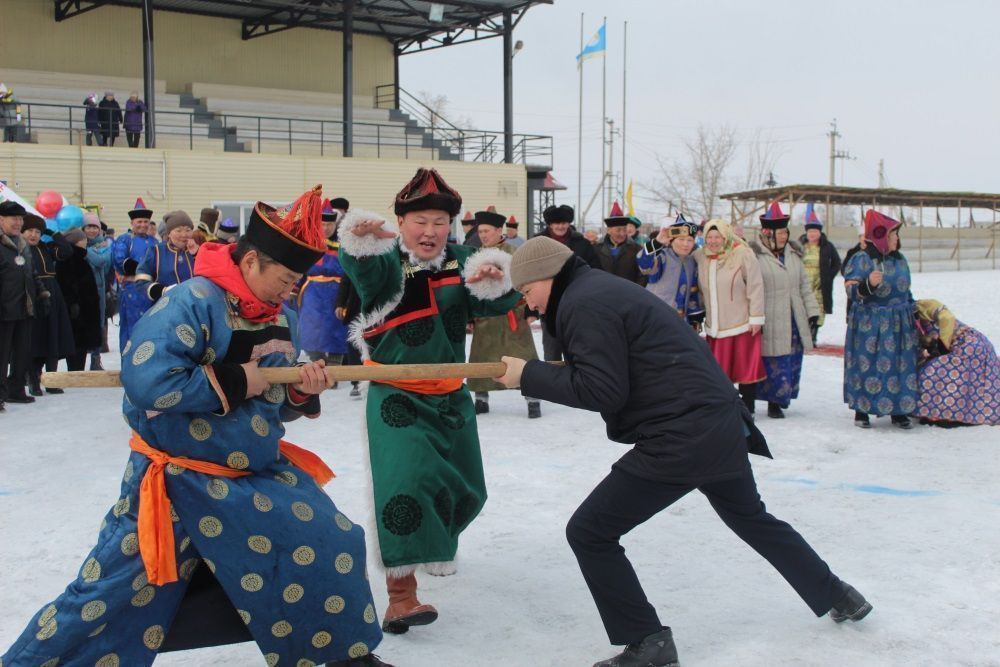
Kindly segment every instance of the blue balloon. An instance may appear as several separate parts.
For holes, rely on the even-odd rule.
[[[67,205],[60,209],[55,216],[58,231],[64,232],[77,227],[81,227],[84,219],[84,213],[82,209],[73,205]]]

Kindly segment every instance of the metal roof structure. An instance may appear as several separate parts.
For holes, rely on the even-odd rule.
[[[904,190],[892,188],[865,188],[824,185],[795,184],[719,195],[722,200],[755,202],[786,201],[797,203],[828,203],[838,205],[931,207],[996,209],[1000,200],[1000,194],[968,192]]]
[[[241,0],[151,0],[152,9],[237,20],[241,22],[242,39],[247,40],[299,27],[304,27],[343,32],[348,21],[352,22],[353,32],[381,36],[393,43],[396,53],[401,55],[490,38],[504,36],[504,14],[511,13],[514,26],[531,6],[550,3],[554,0],[382,0]],[[62,21],[103,6],[142,8],[144,0],[54,0],[56,21]],[[349,4],[352,16],[348,19]]]

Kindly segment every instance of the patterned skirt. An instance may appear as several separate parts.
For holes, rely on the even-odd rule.
[[[770,402],[776,403],[782,408],[787,408],[791,400],[798,397],[804,351],[797,327],[793,319],[792,324],[792,354],[773,357],[762,357],[767,376],[761,384],[757,392],[757,399]]]
[[[745,332],[736,336],[720,338],[707,337],[709,348],[722,369],[732,382],[742,384],[752,384],[762,380],[767,377],[761,355],[762,334],[753,335],[749,332]]]
[[[974,425],[1000,425],[1000,361],[993,346],[985,336],[971,327],[962,326],[955,334],[951,349],[948,353],[928,360],[918,370],[918,401],[914,415],[934,421],[948,421]]]

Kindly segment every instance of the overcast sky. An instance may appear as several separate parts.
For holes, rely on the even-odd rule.
[[[651,216],[660,213],[640,184],[658,180],[655,154],[671,159],[699,124],[736,126],[749,135],[759,128],[773,135],[781,153],[774,171],[779,183],[827,183],[829,175],[829,123],[835,116],[842,136],[837,145],[857,158],[837,165],[837,184],[877,187],[879,159],[884,159],[888,186],[900,188],[1000,192],[1000,146],[998,90],[1000,3],[992,0],[838,0],[819,2],[811,0],[555,0],[553,5],[532,7],[514,33],[525,47],[514,59],[515,132],[547,134],[555,137],[554,176],[570,188],[559,201],[576,205],[578,169],[582,172],[584,204],[596,188],[601,172],[601,59],[584,62],[583,164],[577,161],[578,78],[575,57],[579,50],[581,11],[586,42],[607,15],[607,114],[620,124],[622,112],[623,21],[628,21],[626,178],[636,181],[636,208]],[[401,86],[413,93],[421,91],[447,95],[452,115],[468,117],[477,127],[502,130],[502,41],[495,39],[401,57]],[[616,140],[615,170],[620,170],[620,140]]]

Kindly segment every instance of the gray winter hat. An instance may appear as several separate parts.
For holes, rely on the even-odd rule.
[[[516,250],[512,258],[510,270],[512,285],[519,290],[525,284],[554,277],[574,254],[566,245],[546,236],[537,236],[527,241]]]

